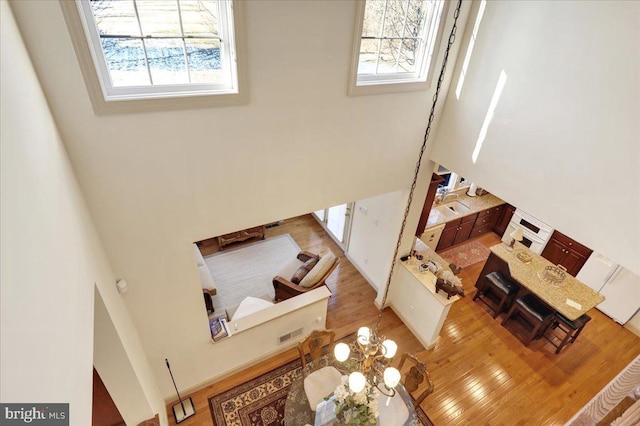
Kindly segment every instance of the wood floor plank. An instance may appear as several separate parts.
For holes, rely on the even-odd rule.
[[[411,352],[426,362],[435,387],[434,393],[428,396],[420,405],[436,425],[489,425],[493,426],[534,425],[562,425],[640,353],[640,338],[595,309],[589,313],[592,319],[575,343],[566,347],[559,355],[554,354],[555,348],[542,339],[536,340],[527,348],[506,328],[500,325],[503,314],[494,320],[483,304],[471,300],[475,292],[474,284],[482,269],[482,263],[466,267],[461,273],[466,297],[453,304],[436,347],[426,352],[419,342],[391,309],[385,309],[379,331],[398,342],[399,352]],[[327,284],[333,294],[329,302],[327,324],[340,338],[356,331],[358,326],[375,323],[378,313],[373,302],[377,293],[349,261],[339,247],[310,215],[284,220],[279,226],[267,228],[267,238],[289,233],[302,249],[320,253],[328,249],[341,258],[341,263]],[[186,426],[212,425],[208,398],[267,372],[295,358],[298,354],[291,349],[190,395],[196,405],[197,415],[180,424]],[[487,247],[501,242],[497,235],[490,233],[476,239]],[[213,238],[202,243],[201,248],[204,255],[218,251],[217,244]],[[175,424],[169,403],[167,407],[171,426]]]

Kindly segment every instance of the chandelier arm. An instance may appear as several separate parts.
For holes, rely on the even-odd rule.
[[[435,93],[434,95],[428,122],[416,165],[413,179],[408,198],[400,231],[394,252],[392,262],[383,297],[374,330],[377,332],[386,303],[387,298],[400,247],[413,197],[420,169],[422,158],[426,148],[435,114],[435,110],[445,73],[449,55],[450,49],[454,42],[457,30],[457,22],[460,12],[462,0],[458,0],[456,8],[454,12],[454,20],[449,37],[447,46],[444,55]]]
[[[396,393],[396,391],[394,388],[390,388],[383,383],[381,387],[380,383],[379,382],[376,386],[379,392],[388,397],[394,397]]]

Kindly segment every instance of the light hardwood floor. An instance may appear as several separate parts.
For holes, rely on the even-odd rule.
[[[482,263],[466,267],[460,274],[467,296],[454,304],[443,327],[440,338],[435,348],[426,351],[390,308],[385,309],[380,326],[380,333],[394,339],[399,344],[399,352],[411,352],[426,362],[436,389],[421,405],[435,425],[562,425],[568,420],[621,370],[640,353],[640,339],[595,309],[589,313],[593,318],[573,345],[568,345],[558,356],[544,338],[535,341],[527,348],[505,328],[500,325],[501,317],[493,320],[484,305],[471,300],[475,292],[474,284],[482,268]],[[378,313],[373,303],[376,293],[317,222],[309,215],[287,220],[278,227],[267,229],[267,237],[289,233],[302,249],[320,253],[328,249],[341,257],[340,266],[327,283],[333,294],[329,302],[327,325],[341,337],[357,330],[358,326],[374,324]],[[180,424],[185,426],[213,425],[207,399],[298,357],[295,348],[191,394],[198,414]],[[490,233],[478,238],[480,242],[489,247],[500,242],[498,236]],[[218,250],[214,240],[206,240],[201,248],[205,255]],[[169,403],[167,407],[171,424],[175,424]]]

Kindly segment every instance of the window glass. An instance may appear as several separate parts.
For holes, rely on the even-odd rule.
[[[427,80],[429,68],[444,8],[444,0],[366,0],[362,21],[362,34],[358,41],[359,45],[356,85],[387,84],[391,82],[423,82]]]
[[[93,0],[79,2],[79,9],[84,18],[85,31],[94,51],[94,58],[106,100],[113,98],[143,99],[147,97],[184,96],[191,94],[225,94],[238,93],[234,38],[232,5],[230,0]]]

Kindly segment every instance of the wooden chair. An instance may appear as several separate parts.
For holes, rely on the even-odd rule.
[[[434,387],[429,374],[426,368],[426,364],[418,359],[414,356],[408,353],[404,353],[401,358],[398,369],[402,374],[402,369],[406,361],[409,361],[412,365],[406,373],[402,382],[405,388],[414,401],[414,407],[417,408],[426,397],[433,392]],[[424,388],[415,398],[414,393],[418,391],[424,381],[426,381]]]
[[[304,380],[304,388],[311,410],[314,411],[319,403],[332,393],[341,382],[342,375],[334,366],[325,366],[320,368],[319,363],[321,357],[323,356],[324,348],[328,348],[328,351],[333,351],[335,337],[335,333],[330,330],[315,330],[297,345],[301,361]],[[307,368],[307,353],[314,366]]]

